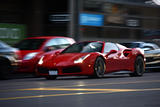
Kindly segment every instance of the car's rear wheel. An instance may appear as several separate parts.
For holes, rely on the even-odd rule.
[[[54,80],[58,77],[56,76],[46,76],[45,78],[48,80]]]
[[[140,56],[138,56],[135,61],[134,66],[134,70],[135,68],[134,73],[132,73],[129,75],[133,77],[138,76],[143,76],[143,74],[145,70],[144,65],[144,61],[142,57]]]
[[[94,77],[99,78],[103,77],[106,70],[105,60],[104,62],[103,58],[99,57],[98,57],[95,62],[94,67]]]

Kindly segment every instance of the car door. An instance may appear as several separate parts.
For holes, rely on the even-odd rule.
[[[119,49],[116,44],[107,42],[107,44],[106,42],[104,48],[104,52],[106,55],[105,54],[106,60],[106,71],[108,72],[117,71],[121,65],[121,64],[119,60],[120,55],[121,53],[120,54]]]

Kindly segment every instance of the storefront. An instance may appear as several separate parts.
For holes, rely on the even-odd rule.
[[[80,39],[92,40],[90,39],[105,40],[103,39],[108,40],[108,39],[113,40],[119,40],[123,39],[130,40],[136,40],[152,38],[160,38],[160,34],[157,34],[160,30],[160,16],[159,12],[160,10],[160,6],[157,5],[152,3],[147,0],[83,0],[82,5],[80,16],[80,30],[82,38]],[[152,32],[158,32],[155,34],[157,35],[152,34]],[[150,36],[148,33],[146,35],[146,32],[150,32]]]
[[[160,38],[160,13],[159,15],[160,10],[160,6],[155,4],[152,0],[65,0],[61,1],[55,0],[3,0],[0,4],[0,24],[15,25],[24,27],[26,33],[23,33],[23,36],[28,37],[33,36],[48,35],[52,35],[69,36],[75,38],[77,41],[84,40],[135,40],[155,38]],[[4,32],[4,27],[0,27],[1,31],[0,32]],[[9,29],[13,32],[14,27]],[[18,29],[22,32],[24,32],[23,29]],[[17,29],[16,34],[14,30],[14,35],[17,34]],[[8,36],[8,33],[4,34]]]

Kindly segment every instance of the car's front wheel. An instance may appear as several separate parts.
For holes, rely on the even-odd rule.
[[[95,62],[94,67],[94,76],[98,78],[99,78],[103,77],[106,70],[106,65],[104,60],[102,59],[104,58],[98,57]]]
[[[11,77],[11,66],[7,64],[4,64],[0,65],[0,70],[1,68],[0,75],[0,79],[10,79]]]
[[[133,77],[134,76],[143,76],[143,74],[145,70],[144,65],[145,67],[144,62],[144,61],[142,57],[140,56],[138,56],[135,61],[134,66],[134,73],[132,73],[129,75]]]

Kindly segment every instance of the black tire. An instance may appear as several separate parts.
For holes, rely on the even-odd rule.
[[[94,67],[94,77],[99,78],[103,77],[106,70],[106,65],[104,60],[102,59],[104,58],[98,57],[95,62]]]
[[[46,76],[45,78],[48,80],[54,80],[58,77],[56,76]]]
[[[42,77],[39,75],[34,71],[34,73],[32,73],[32,76],[36,78]]]
[[[138,56],[135,61],[134,68],[135,69],[133,74],[132,72],[130,75],[132,77],[140,76],[143,76],[143,74],[145,70],[144,65],[145,67],[144,62],[144,61],[142,57],[140,56]]]
[[[1,68],[0,73],[0,79],[4,80],[11,79],[12,74],[11,71],[11,66],[6,64],[7,65],[0,65],[0,70]]]

